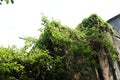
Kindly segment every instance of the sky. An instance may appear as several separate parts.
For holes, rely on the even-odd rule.
[[[39,37],[40,33],[38,30],[41,26],[42,28],[41,21],[41,13],[42,13],[50,19],[52,18],[58,20],[64,25],[66,25],[72,28],[75,28],[84,18],[88,17],[92,14],[95,13],[99,16],[103,18],[105,21],[116,15],[120,13],[120,4],[119,6],[120,1],[118,0],[14,0],[15,3],[13,4],[8,4],[8,5],[4,3],[0,7],[0,45],[2,45],[6,47],[9,45],[15,45],[20,48],[21,46],[22,48],[24,44],[24,40],[18,38],[21,37],[25,37],[29,36],[34,37]]]

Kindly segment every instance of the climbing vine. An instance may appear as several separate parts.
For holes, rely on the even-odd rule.
[[[90,17],[86,18],[74,29],[72,29],[67,26],[63,25],[58,21],[51,19],[53,20],[48,20],[47,17],[43,16],[42,19],[42,25],[45,27],[40,31],[42,31],[40,37],[36,39],[30,37],[26,38],[25,46],[21,49],[20,50],[14,47],[15,48],[7,47],[9,48],[0,47],[0,75],[1,73],[0,78],[2,80],[17,80],[15,79],[24,80],[39,80],[37,79],[44,80],[72,80],[77,78],[79,80],[79,78],[82,80],[97,80],[96,71],[95,69],[100,69],[99,57],[104,56],[106,56],[108,60],[110,60],[113,62],[117,57],[116,50],[112,42],[112,37],[116,34],[115,32],[108,23],[107,23],[98,16],[96,14],[92,14]],[[30,46],[31,48],[28,52],[26,51]],[[110,61],[108,62],[111,63]]]

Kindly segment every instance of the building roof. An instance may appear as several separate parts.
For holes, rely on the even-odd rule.
[[[109,23],[115,19],[120,17],[120,14],[117,15],[113,17],[106,21]]]

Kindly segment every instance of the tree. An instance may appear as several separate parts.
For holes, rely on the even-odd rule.
[[[115,32],[108,23],[107,23],[98,16],[96,14],[92,14],[91,16],[85,19],[79,24],[78,24],[77,28],[73,29],[72,29],[67,26],[61,24],[60,22],[53,19],[48,21],[47,17],[43,16],[42,19],[42,24],[44,27],[41,34],[39,38],[37,39],[30,37],[24,38],[20,38],[25,40],[25,46],[21,49],[17,49],[15,46],[6,48],[4,47],[0,47],[0,79],[3,80],[17,80],[15,79],[22,80],[73,80],[117,80],[119,79],[119,64],[117,60],[118,56],[116,48],[114,42],[112,42],[112,39],[115,39],[116,34]],[[25,51],[31,46],[31,50],[27,52]],[[114,70],[117,68],[118,70]]]
[[[3,4],[1,3],[6,2],[6,4],[7,4],[11,3],[9,2],[14,3],[14,0],[0,0],[0,4]]]

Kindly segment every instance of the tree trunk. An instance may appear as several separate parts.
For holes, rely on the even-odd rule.
[[[101,55],[100,53],[99,60],[99,61],[102,72],[104,79],[105,80],[113,80],[109,77],[112,76],[110,74],[110,70],[108,62],[107,56],[103,55],[104,51],[103,50]]]

